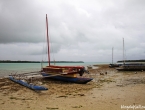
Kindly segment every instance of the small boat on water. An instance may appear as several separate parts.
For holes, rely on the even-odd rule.
[[[45,67],[42,68],[41,73],[43,77],[47,77],[52,78],[56,80],[71,82],[76,83],[84,84],[92,80],[92,78],[87,78],[79,77],[77,76],[81,76],[85,73],[90,73],[87,70],[86,71],[84,66],[62,66],[50,65],[50,48],[49,44],[48,29],[48,24],[47,13],[46,15],[46,20],[47,36],[48,52],[48,61],[49,65]]]
[[[9,79],[14,82],[24,86],[28,88],[33,90],[38,91],[48,90],[48,88],[45,88],[45,87],[32,84],[30,84],[23,80],[17,79],[12,76],[9,76]]]

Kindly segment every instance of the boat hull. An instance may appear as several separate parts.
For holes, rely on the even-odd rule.
[[[109,64],[110,69],[111,68],[118,67],[121,65],[117,64]]]
[[[143,64],[126,64],[124,65],[123,65],[118,68],[115,68],[119,71],[141,71],[145,70],[145,65]]]
[[[56,80],[58,80],[68,82],[76,83],[81,84],[85,84],[91,81],[92,80],[94,79],[90,78],[84,78],[70,77],[65,77],[63,76],[60,75],[56,76],[48,77]],[[51,76],[52,74],[47,73],[43,72],[42,74],[41,72],[42,76],[47,77],[47,76]]]
[[[28,84],[28,83],[21,80],[18,80],[11,76],[10,75],[9,79],[14,82],[24,86],[30,89],[38,91],[47,90],[49,89],[44,87],[43,86],[39,86],[31,84]]]
[[[127,68],[129,69],[125,68],[116,68],[116,70],[121,71],[145,71],[145,69],[139,69]]]

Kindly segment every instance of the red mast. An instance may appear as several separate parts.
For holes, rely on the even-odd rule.
[[[48,24],[47,13],[46,16],[46,22],[47,34],[47,39],[48,51],[48,61],[50,67],[50,49],[49,42],[48,29]]]

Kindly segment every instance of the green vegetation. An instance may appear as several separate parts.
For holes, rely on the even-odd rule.
[[[17,61],[5,60],[0,60],[0,63],[41,63],[41,61],[19,61],[21,60]],[[50,61],[50,63],[85,63],[82,61]],[[49,61],[44,61],[42,62],[47,63]]]
[[[40,63],[40,61],[16,61],[4,60],[0,60],[0,63]]]

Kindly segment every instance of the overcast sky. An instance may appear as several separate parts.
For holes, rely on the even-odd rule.
[[[114,62],[123,59],[123,39],[124,37],[125,51],[125,57],[127,60],[140,59],[145,59],[145,0],[0,0],[0,60],[27,60],[36,61],[47,60],[46,49],[46,24],[45,22],[46,14],[48,15],[49,35],[51,42],[51,60],[58,60],[74,61],[97,62],[112,62],[112,47],[114,47]]]

